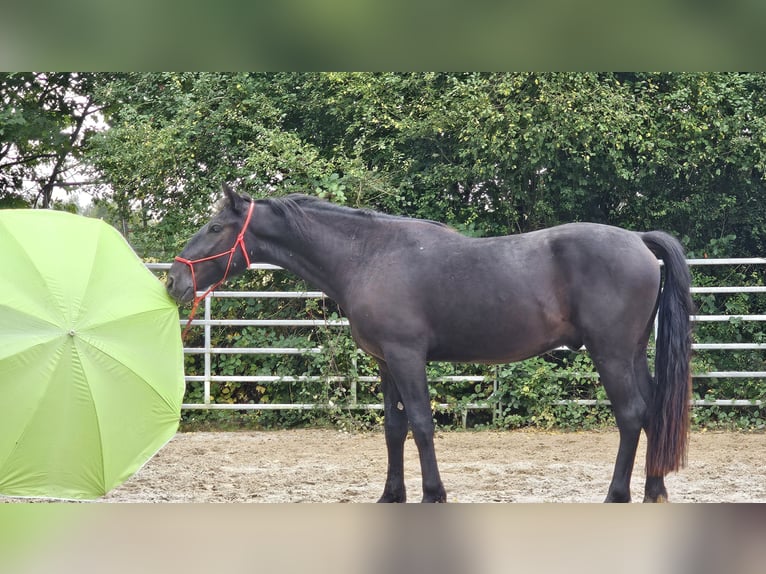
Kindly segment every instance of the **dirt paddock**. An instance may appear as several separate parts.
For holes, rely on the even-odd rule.
[[[332,430],[290,430],[254,432],[206,432],[180,433],[126,483],[102,499],[107,502],[374,502],[382,491],[386,465],[383,433],[350,434]],[[618,442],[617,431],[557,433],[525,431],[506,432],[437,432],[436,447],[443,479],[451,502],[600,502],[606,494]],[[708,432],[692,434],[687,468],[666,478],[671,502],[766,502],[766,434]],[[406,482],[409,501],[418,502],[421,495],[419,466],[415,444],[409,437],[405,449]],[[644,443],[642,438],[632,485],[634,502],[642,500]]]

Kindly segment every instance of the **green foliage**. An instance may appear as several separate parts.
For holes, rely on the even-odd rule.
[[[661,228],[689,238],[691,248],[700,248],[716,237],[736,233],[739,255],[757,254],[763,250],[763,211],[760,200],[764,187],[766,127],[763,74],[495,74],[467,73],[463,74],[279,74],[269,86],[270,95],[285,112],[284,126],[330,157],[353,157],[374,173],[383,174],[397,193],[380,196],[369,205],[391,211],[444,221],[454,225],[473,225],[484,235],[524,231],[572,220],[597,221],[638,229]]]
[[[762,74],[394,73],[171,74],[122,74],[101,76],[94,95],[106,107],[111,129],[91,141],[89,158],[114,186],[113,202],[122,210],[144,213],[136,234],[151,234],[155,257],[173,250],[205,216],[220,181],[229,181],[256,195],[297,191],[312,192],[338,202],[435,219],[485,235],[525,231],[572,220],[597,221],[638,229],[661,228],[689,238],[689,248],[701,249],[714,239],[735,234],[738,255],[754,255],[764,250],[763,196],[766,150],[766,75]]]
[[[107,119],[113,127],[89,141],[89,158],[110,181],[114,191],[109,200],[113,221],[131,221],[131,240],[142,255],[168,259],[177,252],[190,234],[208,218],[222,181],[257,196],[316,191],[330,199],[344,203],[346,190],[351,193],[367,187],[363,182],[374,181],[351,158],[324,158],[314,146],[283,126],[284,112],[264,92],[271,79],[265,74],[167,74],[120,74],[108,77],[96,90],[97,97],[107,105]]]
[[[564,401],[579,399],[605,401],[606,396],[588,356],[578,353],[572,358],[566,356],[554,362],[541,357],[505,366],[499,369],[500,376],[498,390],[493,398],[497,405],[499,420],[494,423],[503,428],[513,428],[531,426],[547,429],[555,427],[564,428],[594,428],[614,423],[608,406],[604,404],[580,405]]]
[[[65,180],[65,167],[97,172],[103,183],[99,211],[127,235],[141,254],[166,260],[207,215],[221,181],[228,181],[257,196],[295,191],[313,192],[337,202],[440,220],[484,236],[525,231],[572,220],[599,221],[636,229],[661,228],[688,238],[688,248],[699,250],[718,238],[734,235],[737,255],[758,255],[766,246],[763,197],[766,160],[766,74],[758,73],[224,73],[27,74],[13,73],[0,75],[0,204],[51,203],[53,187],[83,183]],[[109,129],[85,122],[98,111],[103,114]]]
[[[29,207],[78,209],[77,202],[72,195],[72,191],[91,192],[100,185],[90,166],[84,161],[83,152],[89,138],[98,128],[97,118],[99,110],[90,93],[93,87],[94,75],[82,73],[0,73],[0,189],[0,208]]]

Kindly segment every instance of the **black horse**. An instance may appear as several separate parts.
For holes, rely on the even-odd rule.
[[[170,269],[166,289],[179,302],[193,301],[197,290],[219,285],[228,275],[243,272],[252,260],[282,266],[319,288],[340,305],[349,320],[354,340],[379,363],[383,391],[388,468],[381,501],[404,502],[406,497],[403,473],[403,447],[410,424],[419,453],[424,501],[443,502],[447,496],[438,469],[433,440],[434,430],[425,370],[426,361],[506,363],[522,360],[563,345],[575,349],[584,344],[590,353],[612,405],[621,438],[607,501],[630,501],[630,478],[642,427],[647,437],[645,501],[667,500],[664,476],[685,464],[689,424],[691,328],[690,275],[680,243],[663,232],[639,233],[599,224],[575,223],[519,235],[470,239],[439,223],[343,207],[302,194],[254,201],[224,186],[225,198],[221,210],[189,242]],[[647,346],[656,313],[660,313],[654,379],[648,367]],[[655,255],[664,260],[664,285],[661,290],[661,268]]]

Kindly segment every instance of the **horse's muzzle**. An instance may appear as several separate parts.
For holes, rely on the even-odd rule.
[[[166,290],[171,297],[179,303],[184,304],[192,301],[195,295],[193,283],[191,279],[191,275],[186,267],[182,264],[174,263],[168,273],[166,281]]]

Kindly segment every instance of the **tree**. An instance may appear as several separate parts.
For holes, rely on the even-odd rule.
[[[164,73],[160,74],[123,74],[107,77],[95,90],[97,100],[106,106],[105,114],[111,128],[90,140],[88,148],[89,158],[113,188],[112,203],[119,221],[130,222],[138,232],[132,239],[141,253],[157,257],[166,257],[176,252],[193,229],[207,216],[223,181],[255,196],[295,191],[310,192],[323,187],[340,192],[331,174],[353,172],[354,168],[345,157],[324,158],[313,145],[282,126],[282,112],[263,92],[264,76],[246,74]]]
[[[469,73],[305,73],[201,74],[128,74],[100,77],[94,101],[107,106],[110,129],[91,141],[88,156],[111,183],[122,221],[138,216],[134,224],[158,252],[172,252],[206,213],[220,182],[226,180],[256,195],[297,191],[316,193],[340,202],[444,221],[468,232],[483,235],[522,232],[569,221],[596,221],[638,229],[661,228],[687,238],[688,248],[699,249],[722,237],[737,236],[732,248],[741,256],[766,250],[766,216],[763,207],[766,141],[766,74]]]
[[[93,78],[91,74],[59,73],[2,73],[0,77],[0,179],[0,206],[26,206],[47,208],[53,205],[55,190],[60,189],[66,193],[97,184],[82,157],[83,146],[91,134],[99,128],[96,119],[100,110],[89,93]]]
[[[687,238],[691,248],[700,249],[714,239],[736,234],[738,254],[757,254],[765,249],[763,205],[766,143],[766,76],[762,74],[696,74],[466,73],[460,74],[284,74],[275,76],[270,89],[285,114],[285,126],[316,144],[323,153],[353,157],[368,169],[383,173],[398,192],[386,206],[390,210],[439,219],[486,234],[518,232],[569,221],[598,221],[637,229],[662,228]]]

